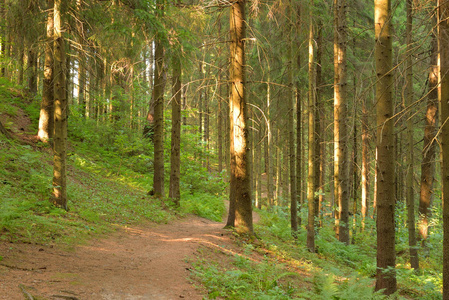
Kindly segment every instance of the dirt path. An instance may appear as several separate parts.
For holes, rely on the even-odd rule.
[[[204,246],[222,249],[231,249],[235,247],[230,233],[223,229],[223,224],[192,216],[166,225],[124,228],[104,239],[93,240],[88,245],[76,247],[74,251],[69,252],[54,248],[36,245],[0,243],[0,254],[4,257],[0,264],[0,299],[26,299],[23,290],[39,299],[115,299],[202,299],[202,294],[188,279],[190,266],[185,257],[194,257],[199,247]]]

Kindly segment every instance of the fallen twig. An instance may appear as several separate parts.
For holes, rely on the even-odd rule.
[[[35,300],[36,298],[31,295],[26,289],[26,288],[23,284],[19,284],[19,287],[26,298],[28,300]]]

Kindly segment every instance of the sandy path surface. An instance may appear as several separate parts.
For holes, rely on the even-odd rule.
[[[59,249],[40,245],[0,243],[0,255],[4,257],[0,264],[0,299],[27,299],[26,293],[41,299],[146,299],[202,299],[203,295],[189,280],[190,266],[186,259],[188,257],[193,258],[201,245],[226,250],[234,247],[230,233],[223,229],[223,224],[192,216],[187,218],[162,225],[149,225],[145,227],[129,227],[121,229],[105,238],[93,240],[86,245],[79,246],[69,252]]]

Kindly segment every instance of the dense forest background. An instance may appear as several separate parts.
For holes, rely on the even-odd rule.
[[[220,278],[229,285],[256,280],[263,292],[277,299],[292,298],[323,299],[382,298],[382,294],[419,299],[449,299],[449,259],[443,259],[449,239],[443,230],[449,211],[443,200],[447,185],[446,116],[446,87],[447,1],[336,0],[332,1],[227,1],[67,0],[0,0],[0,23],[0,162],[4,166],[0,172],[0,227],[2,240],[47,243],[54,240],[65,242],[108,230],[108,224],[116,222],[165,221],[177,214],[194,213],[220,222],[225,211],[224,201],[229,201],[227,225],[248,238],[247,251],[254,250],[249,242],[258,240],[279,255],[320,266],[306,291],[297,291],[298,279],[288,279],[284,285],[263,284],[284,273],[247,281],[233,273]],[[245,298],[257,289],[248,283],[247,291],[211,285],[208,297]],[[256,273],[268,274],[271,265],[256,266],[236,261],[236,267],[253,279]],[[201,264],[197,275],[206,287],[210,276],[220,277],[220,271]],[[258,224],[253,224],[252,209],[263,217]]]

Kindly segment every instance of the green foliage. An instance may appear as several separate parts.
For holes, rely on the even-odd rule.
[[[225,213],[224,196],[219,194],[219,196],[203,192],[201,193],[189,194],[191,193],[182,192],[181,197],[181,210],[185,213],[191,213],[217,222],[221,222]]]
[[[254,263],[249,259],[244,256],[236,254],[234,260],[232,269],[226,269],[218,264],[210,264],[202,259],[195,263],[195,274],[207,288],[208,296],[209,299],[223,298],[228,299],[291,299],[297,290],[291,283],[289,278],[299,276],[295,272],[283,272],[283,265],[267,259],[260,263]]]
[[[392,296],[388,297],[382,294],[381,291],[375,292],[372,284],[372,280],[365,278],[359,278],[354,276],[349,278],[338,278],[332,274],[318,273],[312,278],[313,286],[313,291],[301,293],[300,296],[312,300],[326,300],[330,299],[339,300],[356,300],[397,299],[396,296]]]

